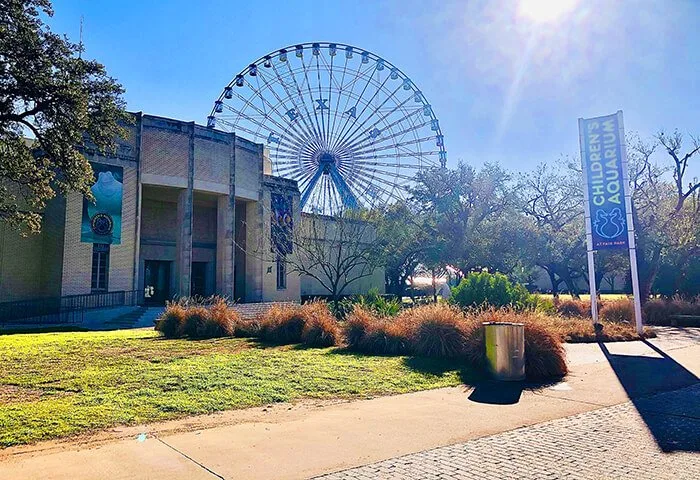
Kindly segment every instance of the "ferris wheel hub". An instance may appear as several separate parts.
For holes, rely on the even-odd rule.
[[[335,156],[330,153],[322,153],[318,159],[319,167],[322,171],[322,173],[326,175],[330,174],[331,170],[336,164],[336,160]]]

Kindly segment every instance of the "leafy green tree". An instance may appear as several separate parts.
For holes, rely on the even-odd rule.
[[[413,276],[420,263],[424,261],[429,252],[437,248],[437,243],[428,235],[431,229],[425,223],[427,219],[408,203],[399,202],[389,206],[378,215],[376,220],[377,230],[377,242],[382,247],[386,281],[386,291],[400,297],[404,296],[406,288],[406,281]]]
[[[38,232],[41,227],[41,214],[47,202],[58,193],[79,192],[91,198],[92,169],[81,152],[88,142],[97,149],[109,153],[114,147],[115,137],[125,135],[119,123],[128,121],[122,98],[123,89],[98,62],[81,58],[82,47],[50,31],[40,18],[41,13],[53,16],[50,0],[3,0],[0,4],[0,219],[18,229]]]
[[[515,198],[509,175],[499,165],[485,164],[479,171],[468,165],[461,163],[454,169],[436,169],[418,173],[417,184],[412,191],[412,199],[415,203],[417,211],[428,220],[424,223],[430,230],[428,235],[438,247],[439,263],[434,258],[432,264],[452,265],[457,268],[465,275],[472,270],[484,266],[484,257],[479,253],[485,250],[479,247],[487,236],[489,222],[503,216],[514,203]]]

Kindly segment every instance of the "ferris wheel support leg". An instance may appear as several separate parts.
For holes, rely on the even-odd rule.
[[[342,200],[344,206],[351,209],[358,209],[358,204],[357,200],[346,182],[338,171],[335,165],[333,165],[329,172],[332,179],[337,189],[341,196]]]
[[[303,209],[308,201],[310,196],[319,180],[322,174],[322,169],[318,168],[316,172],[307,185],[302,194],[300,201],[300,208]]]

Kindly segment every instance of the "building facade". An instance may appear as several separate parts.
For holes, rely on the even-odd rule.
[[[270,257],[271,213],[277,199],[281,199],[288,210],[287,222],[300,223],[299,191],[295,181],[273,176],[262,145],[253,143],[239,136],[187,122],[137,113],[125,139],[119,139],[116,155],[106,156],[90,148],[83,152],[99,176],[92,193],[98,198],[98,208],[76,193],[51,201],[45,212],[41,234],[24,238],[0,222],[0,302],[101,292],[134,291],[145,292],[146,302],[162,305],[164,301],[177,296],[218,294],[242,302],[298,301],[302,295],[324,295],[310,279],[287,273],[284,259]],[[355,284],[346,293],[362,292],[374,285],[383,291],[383,270]],[[114,209],[114,215],[96,211],[100,210]]]

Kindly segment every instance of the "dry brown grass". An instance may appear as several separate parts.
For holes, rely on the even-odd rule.
[[[583,300],[569,299],[561,300],[555,299],[554,304],[556,309],[559,314],[565,317],[584,317],[589,316],[590,308],[590,303],[582,301]]]
[[[617,323],[634,323],[634,305],[632,300],[628,299],[619,299],[610,301],[603,302],[602,306],[599,311],[600,318],[607,321]]]
[[[467,320],[466,316],[457,308],[441,304],[413,308],[405,311],[404,316],[408,317],[413,326],[411,342],[414,352],[419,355],[433,357],[452,358],[465,357],[467,353],[467,346],[472,336],[472,332],[476,328],[476,324]]]
[[[325,302],[313,302],[302,305],[273,305],[259,321],[259,329],[258,336],[263,340],[278,344],[304,343],[310,346],[329,346],[341,344],[342,338],[342,332],[338,323]]]
[[[156,323],[155,329],[160,332],[167,338],[187,337],[200,339],[233,336],[237,325],[241,320],[239,314],[227,304],[223,298],[215,298],[207,307],[202,304],[182,302],[169,302],[164,312]]]
[[[174,302],[168,302],[163,313],[156,322],[155,329],[167,338],[177,338],[181,333],[181,326],[184,322],[186,314],[186,309],[178,303]]]
[[[372,325],[378,321],[377,316],[369,310],[359,305],[355,305],[350,313],[346,318],[344,329],[345,342],[348,348],[352,350],[361,351],[363,344],[365,338]]]
[[[260,325],[259,335],[262,340],[277,344],[287,344],[300,343],[302,331],[306,322],[304,314],[300,306],[294,305],[273,305],[264,315],[259,321]]]
[[[563,342],[572,343],[590,343],[599,341],[610,342],[640,340],[633,323],[618,323],[606,321],[601,321],[602,331],[597,334],[590,319],[572,318],[568,318],[557,316],[534,314],[532,320],[546,327],[548,331],[558,336]],[[651,338],[656,336],[654,330],[645,326],[643,336],[646,338]]]
[[[652,325],[674,325],[672,317],[677,315],[700,316],[700,297],[697,297],[691,301],[675,297],[670,299],[652,299],[647,301],[643,307],[643,315],[645,323]]]
[[[312,302],[301,307],[304,313],[305,319],[305,323],[301,335],[301,340],[305,345],[317,347],[325,347],[339,345],[342,341],[342,331],[336,319],[331,313],[326,302]]]

